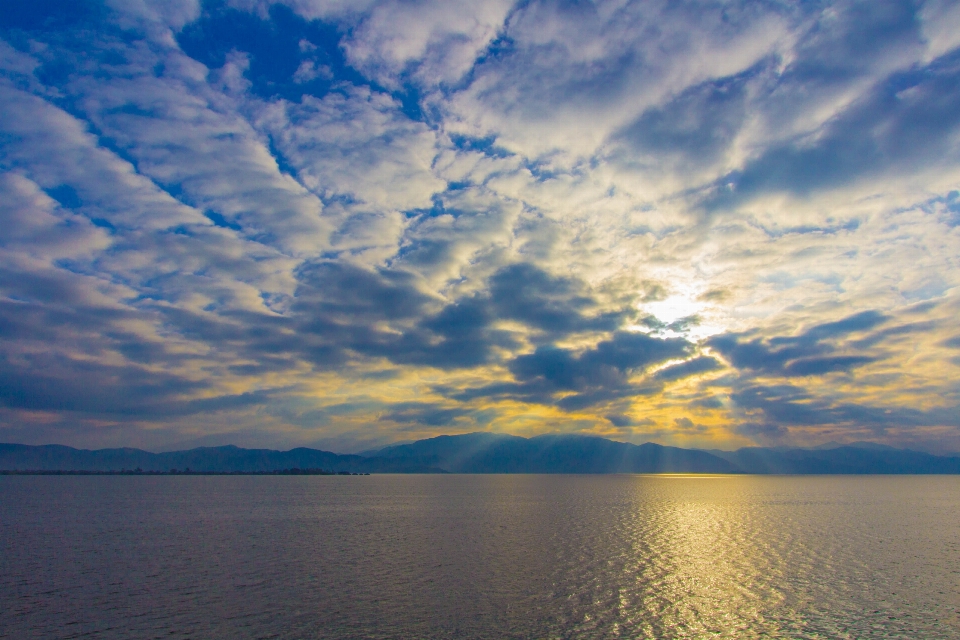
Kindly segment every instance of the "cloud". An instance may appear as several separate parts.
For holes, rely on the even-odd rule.
[[[816,325],[807,330],[802,334],[802,338],[810,338],[818,340],[844,335],[849,333],[871,329],[890,319],[883,314],[875,310],[868,310],[847,317],[840,320]]]
[[[324,346],[318,353],[325,360],[346,350],[358,355],[387,359],[398,364],[417,364],[443,368],[475,366],[490,359],[490,349],[497,344],[510,345],[510,340],[506,334],[492,329],[490,310],[479,300],[464,300],[448,305],[418,290],[418,279],[408,272],[384,270],[373,271],[338,263],[326,262],[311,266],[300,272],[301,285],[296,294],[296,302],[292,310],[301,320],[299,333],[309,335]]]
[[[318,65],[315,61],[309,60],[305,60],[301,62],[293,76],[294,82],[301,84],[310,82],[319,78],[328,80],[334,78],[329,68],[323,65]]]
[[[562,334],[586,331],[610,331],[620,328],[631,314],[627,309],[590,314],[597,308],[597,302],[585,283],[576,279],[553,276],[528,262],[501,267],[490,279],[489,286],[491,301],[499,317],[519,321],[530,327],[550,333]]]
[[[450,106],[467,130],[499,134],[507,148],[524,149],[533,157],[560,150],[588,154],[605,138],[639,116],[646,108],[655,106],[689,86],[739,73],[776,50],[785,34],[780,16],[703,3],[647,3],[628,5],[611,1],[582,6],[535,2],[519,6],[510,17],[501,37],[503,45],[493,50],[473,71],[473,83],[452,99]],[[593,114],[585,121],[583,113]]]
[[[672,381],[719,369],[723,365],[714,358],[707,356],[701,356],[684,362],[666,367],[660,370],[655,375],[655,379],[663,381]]]
[[[123,21],[133,21],[151,23],[159,23],[174,30],[179,30],[185,25],[197,19],[200,14],[201,4],[199,0],[107,0],[106,5],[121,14]]]
[[[344,45],[350,62],[371,77],[388,86],[397,82],[397,77],[408,75],[428,88],[441,83],[455,83],[473,67],[477,58],[497,36],[513,3],[508,0],[495,0],[479,2],[421,0],[416,2],[378,2],[356,25]]]
[[[849,371],[855,367],[874,362],[875,358],[864,356],[833,356],[833,357],[798,359],[792,361],[783,368],[787,376],[798,376],[821,375],[829,372],[840,371]]]
[[[0,360],[3,364],[0,436],[155,446],[239,437],[259,443],[375,442],[477,426],[527,434],[576,430],[685,445],[729,447],[762,442],[815,444],[827,436],[960,444],[956,361],[960,234],[956,7],[940,0],[779,4],[703,0],[595,3],[273,0],[71,3],[42,1],[0,14]]]
[[[686,355],[692,346],[687,340],[676,338],[656,338],[641,333],[617,332],[608,340],[601,341],[595,347],[579,351],[551,346],[539,347],[532,353],[518,356],[507,364],[515,382],[497,383],[453,393],[451,397],[463,400],[485,397],[514,398],[529,402],[552,404],[569,411],[581,409],[616,399],[646,393],[642,387],[631,382],[630,377],[658,363]]]
[[[460,408],[445,408],[427,403],[400,403],[391,407],[390,411],[381,415],[380,420],[402,423],[415,423],[421,425],[435,427],[452,425],[460,418],[470,414],[470,411]]]
[[[879,432],[893,427],[960,425],[955,406],[920,410],[906,407],[890,408],[857,404],[837,403],[815,398],[800,388],[784,385],[774,386],[758,386],[748,387],[731,395],[732,400],[742,409],[758,410],[773,424],[783,427],[790,425],[831,425],[844,424],[861,426]]]
[[[960,9],[952,3],[942,0],[933,0],[925,2],[919,13],[921,28],[927,47],[925,59],[932,60],[960,47],[960,37],[958,37],[956,27],[960,25]]]
[[[793,376],[820,375],[836,371],[845,371],[875,361],[874,357],[859,355],[831,355],[838,347],[826,341],[870,329],[888,320],[886,316],[873,310],[858,313],[838,321],[818,324],[795,336],[780,336],[769,338],[755,338],[747,340],[738,335],[718,335],[709,339],[706,343],[728,359],[732,365],[738,368],[778,375]]]
[[[438,288],[464,279],[483,280],[511,258],[508,247],[515,241],[515,229],[521,218],[521,208],[517,202],[494,195],[482,187],[458,190],[435,198],[430,209],[415,210],[408,213],[416,216],[411,223],[395,258],[395,264],[419,271]]]
[[[706,82],[690,87],[661,106],[653,106],[646,110],[634,121],[612,136],[612,140],[622,142],[627,148],[616,156],[622,163],[646,162],[650,164],[672,162],[682,165],[711,167],[723,159],[748,119],[748,95],[752,76],[748,72],[739,75]]]
[[[861,180],[890,174],[919,173],[932,162],[956,164],[960,160],[953,139],[960,126],[960,92],[957,88],[960,71],[953,59],[938,59],[923,67],[895,73],[825,124],[814,135],[770,147],[735,172],[723,177],[721,183],[729,186],[730,191],[719,191],[709,206],[729,206],[767,192],[786,192],[804,196],[816,190],[837,188]]]
[[[594,294],[584,283],[572,279],[556,277],[525,263],[503,267],[492,275],[486,293],[469,295],[449,303],[424,293],[427,284],[410,272],[394,269],[371,270],[338,262],[323,262],[303,267],[297,274],[300,283],[291,312],[304,320],[299,332],[312,334],[334,349],[346,349],[372,357],[385,357],[398,364],[417,364],[444,368],[475,366],[490,362],[495,350],[515,348],[519,342],[516,333],[497,327],[502,321],[509,320],[556,338],[579,332],[612,331],[625,322],[622,312],[586,314],[599,306]],[[629,338],[621,337],[622,348],[601,343],[599,357],[630,358]],[[624,369],[640,366],[626,362],[614,365]],[[634,345],[638,350],[633,357],[642,358],[642,345]],[[659,343],[654,341],[649,348],[654,350]]]
[[[628,427],[634,424],[632,419],[628,416],[620,414],[609,414],[605,416],[608,421],[612,424],[617,427]]]
[[[69,188],[75,204],[85,204],[98,210],[98,218],[115,227],[154,229],[201,222],[203,218],[199,213],[177,201],[139,173],[133,165],[102,148],[83,123],[44,100],[6,84],[0,94],[0,108],[4,114],[2,129],[7,138],[4,148],[4,166],[8,171],[18,169],[21,174],[46,189]]]
[[[431,173],[430,167],[438,151],[435,134],[423,124],[409,121],[401,111],[401,105],[388,95],[363,88],[351,88],[343,94],[333,93],[319,99],[307,96],[299,103],[279,102],[265,108],[258,123],[269,132],[284,160],[311,191],[326,198],[349,197],[381,211],[395,209],[404,210],[431,206],[431,194],[444,190],[445,184]]]
[[[63,208],[37,184],[20,174],[11,172],[0,176],[0,191],[3,195],[3,201],[0,205],[0,224],[7,230],[0,242],[8,257],[13,258],[13,253],[25,253],[35,260],[41,261],[49,266],[57,259],[89,257],[109,247],[111,243],[110,234],[87,218],[68,208]]]

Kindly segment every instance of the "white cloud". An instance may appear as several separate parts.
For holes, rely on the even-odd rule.
[[[955,49],[960,46],[960,5],[949,0],[927,0],[919,13],[922,24],[922,32],[927,44],[925,60],[929,62]]]
[[[512,0],[487,0],[476,2],[461,0],[380,0],[358,1],[328,0],[281,0],[285,4],[306,19],[320,19],[350,25],[349,35],[342,43],[350,64],[385,86],[395,89],[401,85],[401,74],[430,90],[442,83],[456,83],[471,69],[477,57],[497,36],[513,4]],[[265,15],[273,2],[265,0],[233,0],[232,5]]]
[[[354,28],[351,36],[345,43],[345,49],[351,63],[379,81],[394,86],[399,73],[408,72],[425,86],[431,88],[440,83],[455,83],[472,67],[477,57],[498,34],[513,3],[507,0],[490,0],[482,2],[439,0],[419,0],[415,2],[380,2]]]
[[[312,191],[325,197],[348,196],[378,210],[405,210],[430,206],[430,195],[444,189],[446,185],[433,174],[431,166],[437,153],[437,141],[434,132],[421,123],[412,122],[401,113],[398,104],[387,95],[360,88],[351,88],[344,94],[332,93],[321,99],[306,96],[300,104],[278,102],[265,106],[256,123],[272,137],[285,160],[297,169],[298,176]]]
[[[321,201],[290,176],[281,171],[264,138],[236,111],[236,104],[226,96],[216,94],[190,77],[178,77],[175,66],[170,76],[155,77],[149,65],[159,61],[147,59],[143,61],[144,68],[134,77],[96,83],[88,79],[78,80],[71,90],[83,93],[88,117],[126,153],[136,160],[139,171],[167,188],[179,190],[185,200],[195,207],[213,211],[241,227],[246,236],[294,255],[314,255],[326,249],[331,226],[323,217]],[[183,55],[170,52],[169,58],[172,63]]]
[[[555,151],[568,162],[592,154],[611,133],[654,106],[694,84],[744,71],[765,57],[777,54],[790,44],[790,34],[783,16],[711,4],[650,2],[633,4],[603,2],[567,10],[543,3],[531,3],[514,12],[504,34],[512,45],[498,56],[483,63],[475,71],[475,81],[443,105],[463,133],[480,136],[496,134],[502,144],[531,158]]]
[[[10,254],[18,254],[41,260],[49,266],[57,259],[88,259],[111,246],[110,236],[106,231],[93,225],[89,219],[72,211],[60,208],[57,202],[43,191],[37,184],[20,174],[12,172],[0,175],[0,225],[4,230],[0,245]]]
[[[187,223],[195,223],[205,220],[198,212],[180,203],[137,172],[131,164],[99,146],[98,141],[81,122],[42,99],[5,84],[0,91],[0,129],[10,138],[3,151],[3,160],[7,168],[22,168],[33,181],[48,189],[66,185],[76,190],[81,200],[95,206],[116,226],[146,229],[159,229]],[[127,205],[132,200],[138,205],[132,208]]]
[[[300,65],[294,74],[293,78],[296,83],[305,83],[310,82],[319,78],[325,80],[329,80],[333,78],[331,70],[326,65],[317,65],[315,61],[309,60],[304,60]]]
[[[136,23],[159,23],[176,31],[199,16],[201,9],[201,2],[197,0],[108,0],[107,5],[120,14],[121,24],[129,21]]]

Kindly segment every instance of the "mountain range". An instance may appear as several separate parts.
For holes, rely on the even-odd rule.
[[[414,461],[353,455],[344,455],[308,448],[298,448],[287,451],[263,449],[246,449],[234,446],[203,447],[182,451],[155,453],[133,448],[86,450],[59,445],[32,446],[19,444],[0,444],[0,470],[74,471],[114,471],[139,469],[145,472],[168,472],[172,470],[200,472],[263,472],[295,468],[302,469],[319,469],[357,473],[440,473],[440,469]]]
[[[731,451],[686,449],[649,443],[637,445],[590,436],[572,435],[544,435],[530,438],[482,432],[462,435],[446,435],[347,456],[305,447],[282,451],[225,446],[156,453],[131,448],[86,450],[57,445],[0,444],[0,471],[22,470],[51,471],[114,471],[140,469],[144,471],[259,472],[296,468],[363,473],[693,473],[804,474],[960,474],[960,457],[935,455],[870,443],[830,444],[815,448],[751,447]]]

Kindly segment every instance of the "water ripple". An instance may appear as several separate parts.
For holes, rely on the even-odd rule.
[[[960,477],[402,476],[326,477],[17,477],[0,478],[0,638],[762,638],[960,638]]]

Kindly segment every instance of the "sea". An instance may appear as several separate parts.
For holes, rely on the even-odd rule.
[[[960,638],[960,476],[913,476],[374,475],[368,476],[0,476],[0,638],[199,639],[292,638]]]

